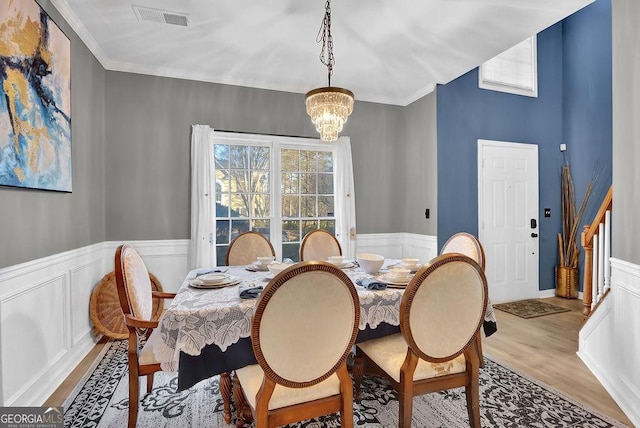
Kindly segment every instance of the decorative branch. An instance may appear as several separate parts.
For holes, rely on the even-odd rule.
[[[559,265],[565,267],[578,268],[579,250],[577,243],[577,233],[585,210],[591,195],[597,176],[594,174],[587,186],[583,198],[579,207],[576,212],[576,207],[573,183],[570,166],[566,160],[561,171],[561,194],[563,221],[562,228],[562,233],[558,234],[559,256]]]

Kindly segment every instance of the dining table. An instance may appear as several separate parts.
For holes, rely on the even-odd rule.
[[[178,390],[185,390],[199,382],[216,375],[220,375],[220,392],[223,400],[225,421],[229,424],[231,420],[230,405],[232,381],[230,375],[234,370],[257,363],[250,340],[252,317],[260,290],[265,287],[273,276],[266,267],[253,264],[246,266],[230,266],[194,269],[187,274],[176,295],[159,320],[159,324],[147,341],[163,371],[178,372]],[[378,274],[369,274],[363,271],[356,261],[345,261],[341,267],[355,285],[360,304],[359,332],[355,343],[400,332],[400,305],[405,285],[399,284],[386,286],[379,278],[401,260],[386,259]],[[236,284],[212,288],[196,288],[197,278],[213,272],[225,273]],[[483,326],[486,337],[498,330],[492,306],[488,303]],[[374,279],[377,286],[383,284],[382,289],[372,289],[358,284]]]

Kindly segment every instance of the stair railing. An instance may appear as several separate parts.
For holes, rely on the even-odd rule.
[[[586,319],[598,302],[608,290],[610,286],[610,264],[611,230],[612,187],[610,187],[592,223],[585,226],[581,236],[581,243],[585,251],[585,261],[583,289],[583,319]]]

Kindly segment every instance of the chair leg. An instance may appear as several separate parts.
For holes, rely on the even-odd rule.
[[[338,370],[338,376],[340,380],[341,386],[342,407],[340,412],[341,424],[341,428],[353,428],[353,386],[347,370],[346,364],[339,369]]]
[[[153,386],[154,378],[154,374],[152,373],[148,375],[147,374],[146,386],[146,390],[147,394],[151,393]]]
[[[479,394],[479,375],[477,367],[471,375],[469,383],[465,388],[465,392],[467,404],[468,415],[470,423],[471,428],[481,428],[480,421]]]
[[[411,389],[401,388],[399,392],[399,428],[410,428],[412,419],[412,410],[413,392]]]
[[[476,343],[476,348],[479,358],[480,367],[484,369],[484,359],[482,349],[482,342],[481,338],[482,334],[478,331]]]
[[[130,369],[129,376],[129,407],[128,428],[135,428],[137,420],[138,409],[139,401],[139,379],[137,373],[132,373]]]

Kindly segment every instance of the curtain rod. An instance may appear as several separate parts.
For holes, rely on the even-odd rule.
[[[318,137],[311,137],[295,135],[291,135],[275,134],[268,133],[248,132],[231,130],[227,130],[215,128],[211,127],[214,129],[214,132],[221,132],[239,134],[255,135],[259,135],[275,137],[279,137],[296,138],[303,139],[318,140]]]

